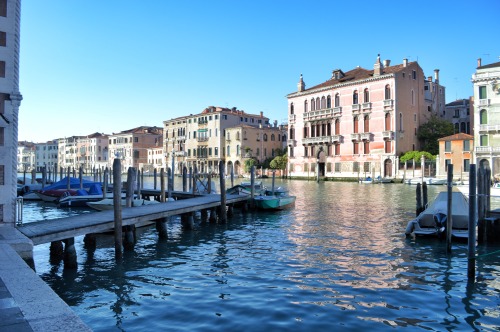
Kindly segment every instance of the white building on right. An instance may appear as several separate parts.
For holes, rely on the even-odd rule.
[[[478,167],[490,167],[492,176],[500,177],[500,62],[498,62],[482,66],[481,59],[478,59],[476,73],[472,75],[472,79],[474,91],[474,123],[475,159]]]

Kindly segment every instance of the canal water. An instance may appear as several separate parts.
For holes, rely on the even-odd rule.
[[[243,214],[238,210],[226,225],[198,224],[195,230],[182,230],[178,217],[168,223],[169,239],[158,240],[154,227],[139,229],[135,251],[125,253],[123,263],[117,264],[114,259],[113,235],[98,235],[96,251],[87,250],[81,237],[77,238],[78,270],[64,271],[62,263],[49,263],[47,245],[35,246],[36,271],[74,311],[95,331],[361,331],[384,331],[404,328],[410,331],[500,331],[500,268],[499,247],[483,246],[478,248],[476,282],[467,282],[467,243],[453,243],[451,256],[446,254],[446,244],[437,240],[404,238],[404,231],[415,210],[415,186],[396,184],[367,185],[352,183],[278,180],[277,185],[285,185],[297,198],[295,208],[277,213],[255,212]],[[49,205],[25,202],[24,221],[55,218],[67,215],[89,212],[85,210],[58,210]],[[429,186],[429,201],[447,186]]]

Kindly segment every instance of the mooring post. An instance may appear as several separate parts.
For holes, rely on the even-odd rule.
[[[316,164],[316,178],[318,184],[320,180],[319,167],[319,161],[317,161]]]
[[[201,212],[201,222],[203,222],[204,223],[208,221],[208,210],[206,209],[202,209]]]
[[[491,188],[491,170],[488,166],[485,170],[485,175],[484,179],[485,183],[484,182],[485,194],[485,217],[489,217],[490,216],[491,204],[490,205],[491,198],[490,194]]]
[[[137,196],[140,200],[142,198],[141,195],[142,182],[141,180],[142,172],[137,169],[136,175],[137,183]]]
[[[53,182],[57,182],[58,180],[57,181],[58,175],[58,165],[56,162],[54,165],[54,177]],[[23,183],[25,183],[24,181]]]
[[[71,169],[69,166],[67,169],[67,189],[69,190],[71,187],[70,176],[71,178]]]
[[[47,185],[47,171],[45,166],[43,167],[42,168],[42,188],[46,183]]]
[[[230,177],[231,183],[231,187],[234,187],[234,166],[235,165],[231,164],[231,170]]]
[[[168,199],[169,201],[172,197],[172,172],[171,168],[167,168],[167,185]]]
[[[217,209],[214,207],[210,209],[210,213],[209,220],[210,223],[214,223],[217,222],[218,217],[217,213]]]
[[[104,171],[103,182],[103,199],[106,199],[107,195],[108,187],[108,168],[106,167]]]
[[[121,162],[119,158],[115,158],[113,162],[113,183],[114,181],[113,190],[114,218],[114,232],[115,254],[115,258],[118,262],[123,258],[122,245],[122,217],[121,194],[122,189],[121,174]]]
[[[63,241],[54,241],[50,243],[49,256],[49,262],[52,264],[59,264],[59,263],[64,257],[64,248],[62,242]]]
[[[212,176],[209,172],[207,175],[207,189],[206,189],[208,194],[211,194],[212,192],[212,188],[213,190],[211,183],[212,185]]]
[[[468,233],[468,280],[474,280],[475,276],[475,271],[476,239],[476,222],[475,218],[476,210],[476,165],[471,163],[469,173],[469,210]]]
[[[160,239],[166,239],[168,238],[167,225],[167,218],[160,218],[158,221],[157,219],[155,223],[156,225],[156,230],[158,231],[158,235]]]
[[[129,208],[133,206],[134,194],[134,185],[136,181],[135,177],[136,175],[136,171],[134,167],[129,167],[127,172],[126,203],[126,207]],[[134,245],[134,225],[126,225],[125,228],[125,235],[123,245],[125,250],[129,250],[133,249]]]
[[[83,189],[83,169],[80,165],[79,170],[79,185],[80,187],[78,188]]]
[[[221,203],[220,207],[221,213],[220,219],[219,219],[221,223],[227,223],[226,198],[225,180],[224,171],[224,162],[220,160],[219,164],[220,184],[220,189]]]
[[[164,168],[161,168],[160,171],[160,193],[161,191],[160,198],[160,202],[162,202],[162,203],[166,201],[165,186],[165,179]]]
[[[417,183],[416,188],[416,214],[417,218],[418,216],[422,211],[422,203],[421,198],[422,200],[421,191],[421,184],[419,183]]]
[[[271,195],[274,196],[275,188],[275,171],[273,171],[272,174],[272,180]]]
[[[485,171],[484,167],[479,167],[477,171],[477,202],[478,220],[479,222],[483,222],[485,217],[485,192],[486,192],[484,184],[485,184],[484,177],[485,179]]]
[[[191,180],[193,178],[193,169],[191,165],[189,168],[189,176],[188,178],[190,179],[188,182],[189,186],[189,192],[191,192],[192,186],[192,180]]]
[[[253,201],[255,194],[255,187],[254,189],[255,183],[255,166],[252,166],[250,171],[251,187],[251,198]]]
[[[453,223],[452,216],[452,192],[453,170],[453,164],[448,164],[447,183],[447,216],[446,237],[446,241],[447,253],[451,253],[452,227]]]
[[[183,192],[188,192],[188,179],[187,168],[185,165],[183,168],[182,180],[183,188]]]
[[[74,244],[74,238],[64,239],[64,268],[67,269],[73,269],[77,268],[77,257],[76,250]]]
[[[155,168],[153,173],[154,189],[155,191],[157,188],[157,169]]]
[[[76,170],[73,166],[72,173],[74,178],[76,178]]]
[[[193,168],[192,181],[192,191],[193,197],[196,194],[197,190],[197,185],[196,181],[198,176],[198,173],[196,163]]]
[[[422,205],[422,211],[426,209],[428,202],[428,190],[427,183],[425,182],[423,182],[422,187],[422,194],[423,198]]]

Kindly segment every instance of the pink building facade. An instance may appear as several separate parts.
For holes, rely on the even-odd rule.
[[[395,177],[398,170],[399,156],[407,151],[418,150],[417,129],[430,115],[432,108],[428,107],[424,96],[425,76],[417,62],[408,62],[405,58],[402,64],[391,66],[389,59],[382,63],[378,57],[372,71],[358,67],[344,73],[341,69],[334,70],[330,79],[325,82],[307,89],[301,75],[297,91],[288,95],[288,115],[289,133],[288,138],[289,176],[315,176],[347,178],[369,176]]]

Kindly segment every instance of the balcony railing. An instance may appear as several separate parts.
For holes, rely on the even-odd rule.
[[[331,137],[331,143],[342,143],[343,139],[343,136],[341,135],[334,135],[332,136]]]
[[[175,154],[175,156],[180,157],[186,157],[187,155],[186,151],[176,151]]]
[[[369,132],[364,132],[366,133],[360,133],[360,140],[362,140],[371,141],[373,136],[373,134]]]
[[[500,147],[496,146],[480,146],[475,148],[475,152],[478,154],[490,154],[494,153],[496,154],[500,154]]]
[[[290,114],[289,117],[289,122],[291,123],[295,123],[296,119],[296,115],[294,114]]]
[[[479,131],[481,132],[485,132],[496,131],[496,132],[500,131],[500,125],[495,125],[481,124],[479,127]]]
[[[351,140],[354,141],[360,141],[360,134],[358,133],[351,133]]]
[[[393,99],[387,99],[383,101],[383,103],[384,107],[388,107],[392,108],[393,106]]]
[[[330,137],[328,136],[320,136],[322,137],[318,137],[304,138],[302,141],[303,144],[323,144],[330,143]]]
[[[197,140],[199,142],[206,142],[208,141],[208,137],[198,137]]]
[[[352,106],[352,110],[353,112],[358,111],[360,111],[361,105],[359,104],[353,104]]]
[[[390,140],[394,140],[394,131],[383,131],[382,134],[383,139]]]
[[[372,107],[372,103],[370,102],[366,102],[368,103],[363,103],[362,106],[363,111],[370,111]]]
[[[287,142],[287,146],[292,147],[296,147],[296,140],[294,139],[288,139]]]
[[[478,101],[478,105],[481,106],[489,106],[490,104],[490,99],[479,99]]]

